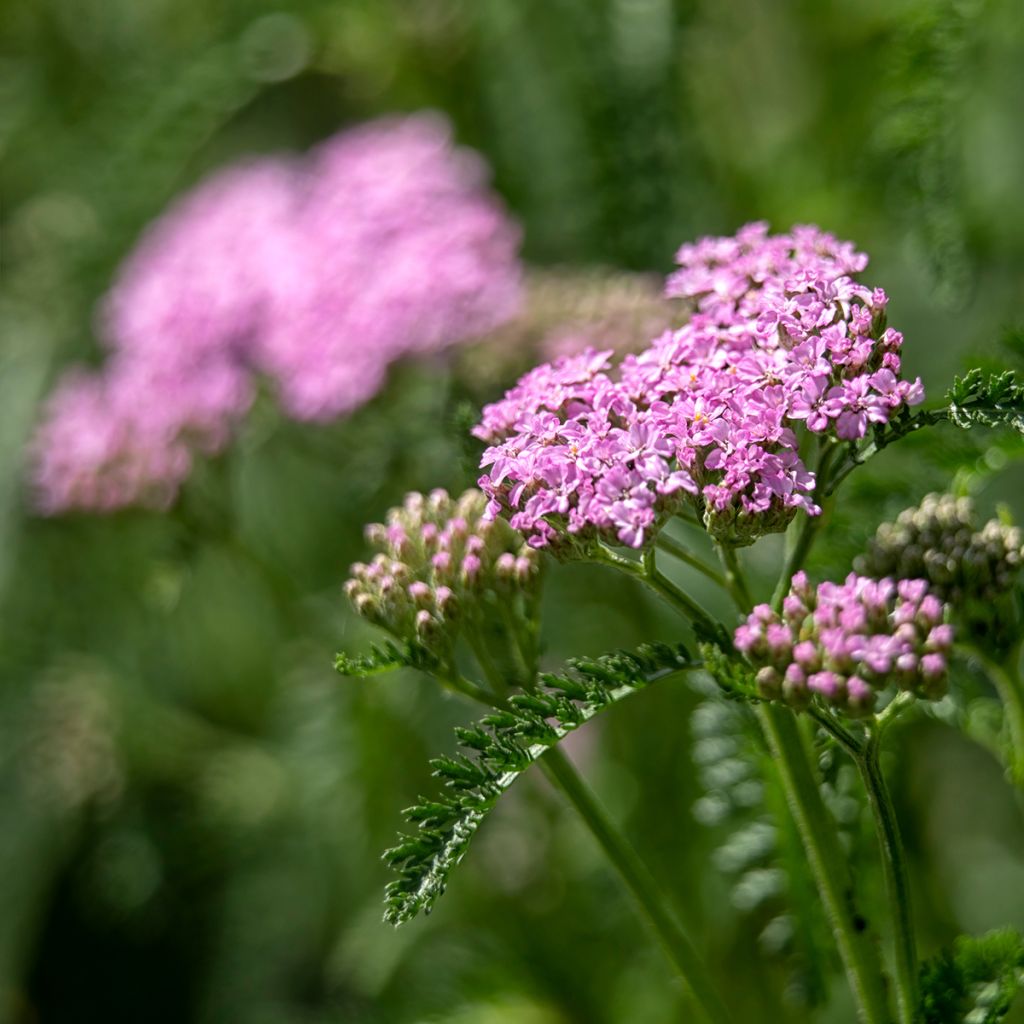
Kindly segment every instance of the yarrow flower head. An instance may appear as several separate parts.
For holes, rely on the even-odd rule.
[[[365,536],[379,551],[369,563],[354,563],[345,589],[357,613],[402,641],[415,643],[446,663],[452,659],[455,641],[462,631],[479,630],[487,607],[500,602],[503,614],[494,616],[488,631],[494,635],[499,621],[524,634],[530,634],[535,622],[541,579],[539,556],[505,521],[484,518],[486,499],[480,491],[470,490],[454,501],[443,489],[425,495],[410,492],[402,506],[390,510],[385,523],[368,525]],[[516,643],[529,636],[502,638]]]
[[[390,364],[407,354],[428,353],[476,336],[507,320],[517,310],[520,289],[519,232],[486,186],[485,166],[473,153],[452,146],[448,126],[438,115],[386,119],[342,133],[300,160],[265,159],[230,168],[201,183],[146,231],[102,304],[99,331],[110,352],[102,373],[88,375],[75,370],[58,385],[32,447],[33,478],[41,511],[53,513],[76,508],[100,512],[130,504],[163,505],[171,501],[197,453],[223,448],[252,401],[257,377],[268,377],[287,416],[321,422],[349,413],[380,390]]]
[[[491,514],[504,513],[536,546],[600,536],[634,548],[646,545],[668,517],[689,502],[716,538],[732,545],[748,544],[764,533],[784,529],[798,509],[815,516],[815,476],[802,461],[797,428],[846,441],[863,437],[870,423],[884,423],[897,411],[924,398],[920,382],[899,379],[901,335],[884,327],[886,296],[846,276],[863,267],[867,259],[813,228],[798,228],[790,235],[768,236],[764,225],[751,225],[732,239],[706,240],[680,252],[686,269],[670,279],[668,294],[692,299],[698,309],[689,322],[656,338],[647,349],[613,364],[611,351],[588,350],[533,369],[498,402],[485,408],[474,435],[488,443],[479,484],[491,499]]]
[[[946,623],[946,608],[924,580],[875,580],[851,573],[842,584],[825,582],[814,588],[803,571],[794,576],[780,615],[766,605],[758,605],[735,633],[735,645],[758,669],[757,682],[762,695],[801,709],[816,697],[856,718],[874,713],[879,693],[892,685],[932,701],[946,694],[948,658],[953,640],[953,628]]]

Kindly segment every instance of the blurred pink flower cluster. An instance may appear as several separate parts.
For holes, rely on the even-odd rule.
[[[166,506],[190,471],[194,455],[221,450],[251,403],[258,376],[267,377],[285,413],[298,420],[327,421],[352,411],[380,390],[390,364],[404,355],[431,352],[486,332],[516,314],[520,300],[519,231],[488,188],[486,166],[473,152],[453,146],[443,117],[422,114],[373,122],[335,136],[301,159],[267,158],[230,168],[203,182],[150,227],[126,261],[101,308],[100,334],[110,352],[102,372],[72,371],[58,384],[32,445],[33,474],[39,508],[49,514],[75,508],[101,512],[132,504]]]

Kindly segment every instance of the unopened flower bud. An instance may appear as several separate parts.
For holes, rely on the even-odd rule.
[[[874,580],[850,574],[842,584],[822,583],[814,595],[808,595],[806,579],[799,580],[801,604],[815,608],[801,623],[799,640],[792,644],[792,627],[764,605],[754,609],[735,634],[735,645],[763,674],[768,684],[763,694],[766,698],[778,673],[782,672],[781,699],[795,707],[805,706],[812,696],[857,717],[872,713],[878,692],[892,683],[931,700],[944,693],[947,654],[954,638],[951,627],[940,623],[945,609],[921,581]]]
[[[500,576],[508,578],[514,576],[517,562],[515,555],[506,552],[499,556],[495,564],[496,571]]]
[[[810,699],[810,693],[807,686],[807,680],[803,671],[795,664],[790,664],[787,668],[784,675],[782,690],[783,699],[791,706],[799,708],[806,706]]]
[[[535,575],[537,564],[536,557],[532,558],[524,555],[517,557],[515,563],[516,577],[522,583],[527,582],[531,576]]]
[[[374,523],[364,526],[364,536],[367,541],[372,544],[382,546],[386,545],[387,541],[387,529],[383,524],[377,523]]]
[[[756,684],[761,695],[767,699],[773,699],[781,696],[783,679],[779,671],[770,666],[765,666],[756,673]]]

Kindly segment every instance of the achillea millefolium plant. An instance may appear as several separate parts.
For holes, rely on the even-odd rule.
[[[730,1021],[729,994],[715,990],[696,939],[686,934],[646,867],[561,750],[560,742],[595,716],[667,677],[688,673],[706,695],[702,718],[717,704],[732,711],[703,730],[699,760],[711,772],[725,744],[736,789],[752,807],[771,789],[783,795],[774,814],[754,820],[747,837],[757,857],[770,857],[785,834],[794,833],[805,854],[804,868],[842,964],[859,1020],[869,1024],[1001,1020],[1024,981],[1024,939],[1013,930],[961,941],[933,962],[919,959],[901,828],[881,765],[882,746],[900,735],[893,725],[947,695],[951,662],[967,657],[987,670],[1003,704],[1002,754],[1011,781],[1024,787],[1024,689],[1019,672],[1021,535],[1008,521],[977,525],[970,501],[933,495],[880,531],[842,580],[813,580],[803,568],[816,544],[828,545],[828,522],[846,479],[884,447],[937,424],[1024,431],[1024,387],[1012,373],[969,372],[936,404],[926,405],[922,382],[901,375],[902,334],[887,324],[887,294],[859,280],[868,260],[851,245],[808,225],[777,236],[755,223],[731,238],[706,239],[681,248],[665,294],[678,302],[678,319],[641,351],[582,349],[531,370],[499,401],[485,407],[472,434],[484,442],[478,492],[415,494],[366,534],[378,551],[371,562],[354,566],[347,589],[356,611],[391,635],[367,657],[338,656],[338,669],[353,676],[413,665],[488,710],[477,723],[457,730],[460,752],[432,762],[443,789],[405,812],[413,830],[385,855],[396,876],[387,889],[385,917],[397,925],[433,907],[489,811],[520,775],[536,763],[576,810],[637,900],[685,983],[701,1020]],[[541,672],[537,639],[545,559],[593,561],[641,582],[679,613],[684,641],[573,661],[558,673]],[[885,920],[865,918],[857,904],[843,822],[831,807],[839,791],[838,756],[871,812],[886,892]],[[740,553],[771,533],[787,533],[772,593],[759,594]],[[734,609],[720,620],[662,568],[665,558],[683,562],[721,590]],[[777,869],[765,868],[744,900],[785,897]],[[721,564],[713,565],[679,539],[682,530],[708,534]],[[738,843],[720,867],[749,857]]]

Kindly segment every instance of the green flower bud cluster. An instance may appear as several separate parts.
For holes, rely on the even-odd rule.
[[[941,494],[929,494],[918,507],[902,511],[894,522],[880,525],[866,555],[858,560],[858,571],[873,577],[923,578],[928,580],[931,591],[955,608],[970,602],[992,602],[1014,588],[1024,557],[1024,542],[1020,529],[993,519],[977,530],[974,505],[970,498]]]
[[[496,645],[507,649],[509,640],[520,643],[532,637],[540,591],[540,555],[504,520],[486,518],[486,495],[472,488],[455,500],[440,488],[427,494],[409,493],[402,506],[389,510],[385,523],[370,524],[364,533],[378,552],[369,563],[354,563],[345,589],[357,613],[402,641],[416,643],[443,662],[452,664],[455,640],[464,631],[476,651]],[[501,664],[505,651],[494,651],[494,660]]]

